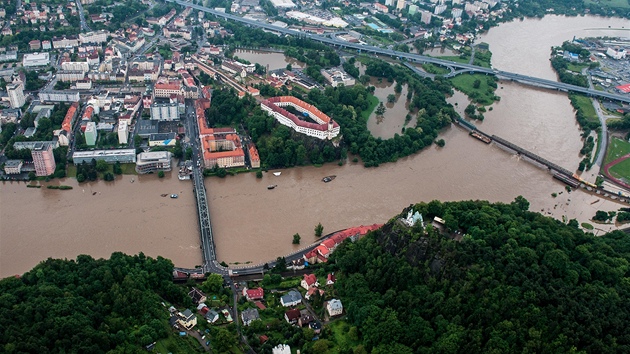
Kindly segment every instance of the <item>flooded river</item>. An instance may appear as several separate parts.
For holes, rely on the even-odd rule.
[[[598,198],[582,191],[564,192],[564,185],[556,181],[546,172],[492,145],[483,144],[455,126],[440,134],[447,144],[444,148],[430,147],[413,156],[372,169],[350,162],[341,167],[331,164],[319,168],[307,167],[284,170],[278,178],[267,172],[261,180],[250,174],[206,180],[218,259],[231,263],[258,262],[273,259],[314,241],[314,227],[321,221],[325,233],[361,224],[383,223],[411,203],[435,199],[446,200],[482,199],[509,202],[521,194],[529,200],[533,211],[542,211],[559,219],[564,216],[586,222],[599,210],[615,210],[620,205]],[[82,253],[105,258],[115,251],[169,257],[177,266],[190,267],[201,263],[198,224],[191,181],[181,182],[170,173],[162,181],[155,176],[125,177],[115,183],[98,182],[79,186],[73,178],[62,183],[76,187],[69,191],[26,188],[24,184],[0,184],[0,277],[24,272],[48,257],[73,258]],[[565,95],[503,82],[497,92],[502,100],[485,113],[485,122],[474,122],[483,130],[511,141],[571,170],[575,170],[580,160],[578,152],[582,144],[572,109]],[[494,66],[501,69],[553,79],[555,75],[548,64],[549,48],[575,36],[628,35],[627,31],[608,30],[608,26],[619,28],[628,25],[627,20],[592,17],[568,18],[550,15],[542,19],[531,19],[500,25],[479,39],[490,44]],[[370,118],[369,127],[375,135],[387,138],[401,130],[405,114],[406,86],[401,94],[380,123]],[[291,62],[280,53],[264,54],[244,51],[235,53],[239,57],[277,69]],[[384,102],[395,85],[384,82],[377,85],[376,95]],[[458,93],[449,99],[461,112],[467,104],[466,97]],[[302,236],[302,246],[291,245],[292,237],[296,232]],[[336,174],[336,179],[329,183],[321,183],[321,177]],[[179,193],[179,199],[159,197],[163,193]],[[268,184],[278,184],[275,190],[266,190]],[[562,192],[556,199],[550,195]]]
[[[62,184],[74,186],[73,190],[56,190],[27,188],[24,182],[0,182],[0,273],[0,277],[23,273],[48,257],[59,258],[74,258],[80,254],[89,254],[96,258],[109,257],[112,252],[121,251],[130,254],[141,252],[153,257],[160,255],[170,259],[179,266],[192,267],[201,263],[201,258],[195,202],[190,181],[179,181],[175,173],[167,173],[165,179],[159,179],[157,175],[120,177],[114,182],[100,182],[78,184],[75,179],[66,179]],[[160,195],[176,193],[180,196],[175,200]],[[51,181],[52,185],[60,181]]]

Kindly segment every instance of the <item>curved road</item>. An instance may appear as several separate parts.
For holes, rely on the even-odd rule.
[[[184,6],[209,13],[219,17],[243,23],[247,25],[298,37],[302,37],[326,44],[336,46],[343,48],[349,48],[364,52],[390,56],[415,62],[436,64],[444,66],[449,66],[456,67],[468,72],[495,75],[500,78],[516,81],[540,87],[547,87],[563,91],[572,91],[582,93],[594,97],[598,97],[630,103],[630,96],[624,96],[582,87],[510,72],[504,71],[467,64],[414,54],[407,53],[366,45],[357,44],[313,34],[290,29],[277,27],[270,24],[244,18],[226,13],[221,12],[189,2],[180,0],[165,0]]]

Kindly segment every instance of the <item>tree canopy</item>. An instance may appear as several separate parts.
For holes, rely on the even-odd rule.
[[[574,221],[568,225],[540,214],[527,211],[529,204],[523,197],[510,204],[493,204],[483,201],[421,203],[412,207],[428,221],[437,216],[444,220],[446,231],[442,232],[428,224],[424,230],[419,222],[410,228],[393,219],[383,227],[355,243],[346,242],[331,255],[327,267],[337,275],[337,285],[350,323],[358,327],[362,343],[368,351],[381,352],[385,348],[395,348],[398,353],[496,353],[519,352],[555,353],[566,352],[618,353],[630,351],[630,335],[626,329],[630,315],[630,286],[629,277],[630,240],[628,235],[618,231],[599,237],[582,232]]]
[[[79,255],[76,260],[47,259],[19,278],[12,277],[0,280],[0,351],[8,353],[19,352],[44,353],[72,353],[135,352],[138,348],[168,335],[170,330],[167,321],[168,315],[161,303],[162,299],[190,305],[190,300],[182,288],[172,284],[173,263],[161,257],[153,259],[144,255],[129,256],[114,252],[109,260],[101,259],[96,260],[86,255]]]

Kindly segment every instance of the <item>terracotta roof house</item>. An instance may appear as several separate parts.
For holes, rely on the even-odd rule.
[[[327,285],[333,285],[336,281],[336,279],[333,273],[329,273],[327,276],[326,286]]]
[[[313,286],[319,286],[319,284],[315,275],[313,274],[304,274],[302,282],[301,280],[301,285],[304,289],[308,290]]]
[[[250,289],[244,288],[243,290],[243,294],[247,299],[248,300],[259,300],[263,299],[264,295],[264,290],[260,287],[256,289]]]

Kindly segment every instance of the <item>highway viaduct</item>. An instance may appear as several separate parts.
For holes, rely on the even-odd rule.
[[[180,0],[165,0],[184,6],[209,13],[222,18],[243,23],[250,26],[264,29],[286,35],[309,39],[322,43],[346,49],[353,49],[365,53],[389,56],[415,63],[429,63],[458,69],[444,76],[449,77],[462,73],[478,73],[496,76],[501,79],[510,80],[538,87],[554,89],[567,92],[571,91],[585,94],[591,97],[596,97],[630,103],[630,96],[610,93],[535,77],[464,63],[460,63],[427,56],[402,52],[378,47],[347,42],[339,39],[299,31],[286,28],[281,28],[267,23],[244,18],[215,10],[189,2]]]

